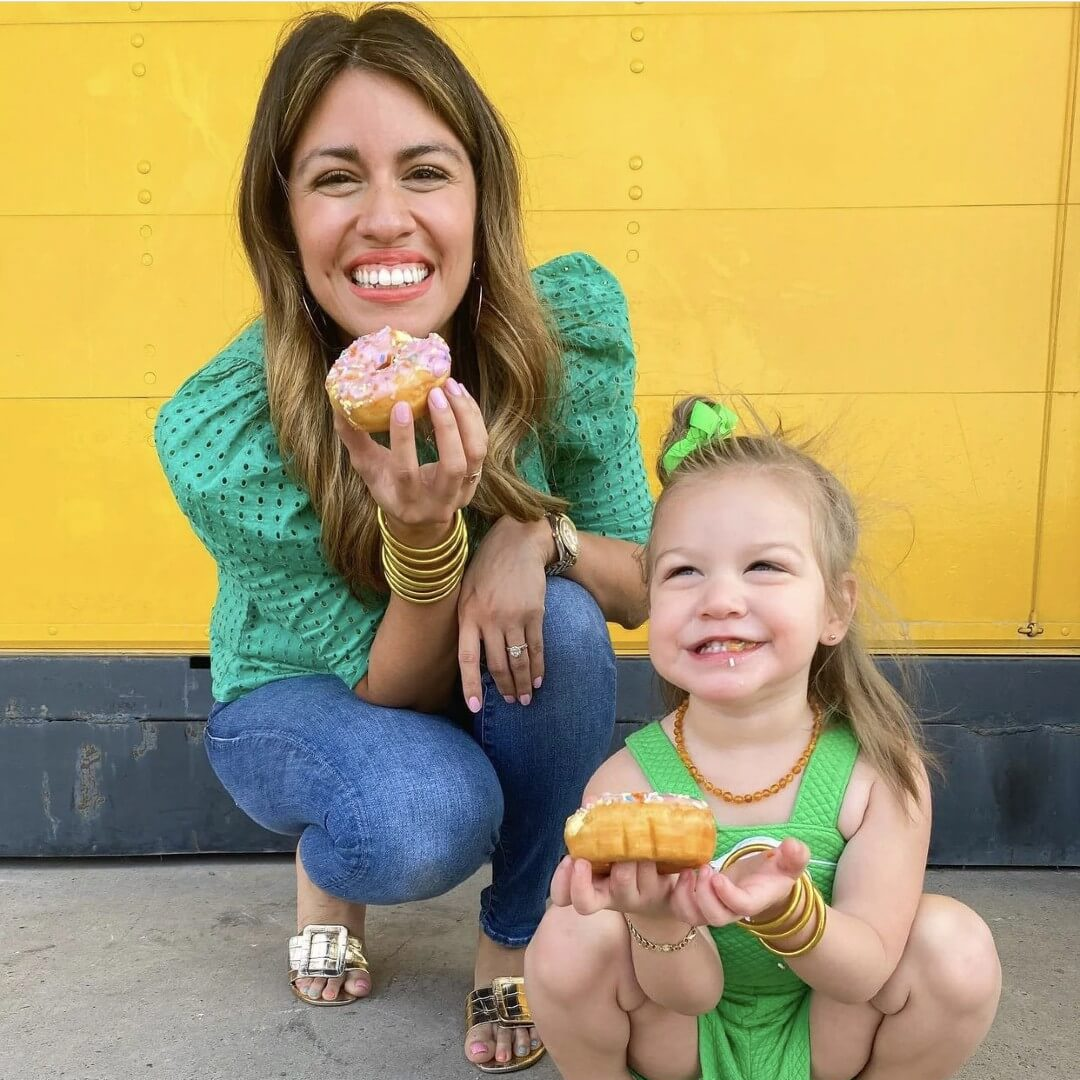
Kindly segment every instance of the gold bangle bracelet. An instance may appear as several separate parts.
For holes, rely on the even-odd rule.
[[[404,600],[414,604],[423,605],[435,603],[447,598],[453,594],[460,584],[460,580],[455,580],[440,593],[425,596],[411,594],[407,589],[390,584],[391,592]]]
[[[771,920],[761,923],[754,921],[751,917],[747,917],[740,921],[740,925],[745,929],[758,936],[769,936],[784,926],[801,908],[806,898],[805,884],[800,876],[793,886],[791,892],[791,899],[787,907],[782,914]]]
[[[407,577],[401,575],[384,565],[383,569],[387,582],[393,589],[401,594],[408,594],[410,598],[421,598],[443,594],[456,588],[463,576],[461,571],[446,574],[441,580],[429,583],[417,583],[412,581]]]
[[[383,550],[381,558],[384,566],[389,566],[398,574],[420,583],[436,581],[463,567],[467,560],[468,548],[465,546],[437,566],[425,569],[417,569],[403,562],[387,549]]]
[[[756,935],[763,941],[777,941],[789,937],[802,931],[810,921],[815,910],[816,898],[816,888],[811,880],[804,888],[805,903],[802,912],[794,923],[777,931]]]
[[[655,951],[663,953],[671,953],[681,951],[697,936],[697,927],[692,925],[686,935],[679,941],[673,944],[655,942],[643,936],[637,929],[627,914],[623,913],[625,921],[632,939],[642,947],[650,951]]]
[[[448,536],[438,544],[428,548],[417,548],[403,543],[393,535],[387,524],[385,516],[381,507],[377,507],[377,522],[385,544],[397,550],[400,554],[413,557],[419,561],[429,561],[444,555],[459,541],[461,532],[465,532],[464,518],[460,509],[456,511],[454,523]]]
[[[462,551],[468,550],[468,538],[463,528],[456,536],[452,545],[437,555],[421,559],[403,553],[384,538],[382,548],[383,552],[390,554],[397,562],[417,572],[427,572],[455,559]]]
[[[818,922],[812,937],[805,945],[793,950],[780,949],[763,940],[761,944],[769,951],[775,955],[790,959],[807,954],[819,944],[825,932],[827,917],[827,909],[820,891],[815,888],[813,900],[814,909],[818,916]]]

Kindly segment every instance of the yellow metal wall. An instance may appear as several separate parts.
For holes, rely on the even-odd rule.
[[[866,500],[870,558],[918,648],[932,649],[1069,649],[1080,633],[1080,224],[1076,110],[1077,6],[1022,5],[462,4],[430,9],[511,122],[528,163],[531,248],[537,261],[569,249],[588,249],[617,272],[629,295],[640,357],[639,404],[650,458],[676,393],[736,389],[812,428],[832,427],[830,457]],[[0,360],[0,563],[3,567],[0,649],[203,651],[215,584],[212,565],[188,530],[164,485],[150,441],[155,410],[183,379],[225,343],[256,305],[229,214],[245,135],[258,87],[281,26],[297,4],[48,4],[0,4],[0,294],[4,299]],[[643,634],[615,634],[622,650],[641,649]],[[1018,634],[1034,609],[1041,637]]]

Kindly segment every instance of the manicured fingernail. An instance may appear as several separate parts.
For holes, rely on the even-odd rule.
[[[448,402],[446,397],[441,388],[436,387],[429,393],[429,402],[434,408],[444,409],[448,407]]]
[[[484,1052],[488,1050],[488,1044],[481,1042],[475,1042],[470,1047],[470,1053],[476,1055]]]
[[[399,423],[407,423],[410,418],[411,411],[407,403],[403,402],[397,402],[394,406],[392,412],[394,420]]]
[[[543,681],[542,677],[537,677],[533,682],[533,688],[538,690],[541,686]]]
[[[525,694],[520,697],[519,701],[522,706],[528,706],[531,701],[531,695]]]
[[[476,713],[480,711],[481,704],[479,698],[473,696],[468,699],[467,704],[471,712]]]
[[[452,378],[448,378],[445,384],[447,392],[453,396],[461,396],[462,390],[460,385]]]
[[[515,698],[510,695],[504,695],[504,701],[508,704],[515,704]]]

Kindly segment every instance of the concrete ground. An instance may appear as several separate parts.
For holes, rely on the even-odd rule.
[[[462,1003],[469,979],[479,877],[442,898],[408,907],[373,910],[368,920],[376,994],[368,1001],[340,1009],[314,1009],[293,999],[284,980],[284,941],[292,931],[292,863],[288,858],[212,858],[0,862],[0,957],[5,989],[0,998],[0,1080],[127,1080],[132,1077],[178,1080],[461,1080],[480,1076],[462,1057]],[[985,1045],[960,1075],[965,1080],[1013,1080],[1018,1076],[1080,1080],[1080,871],[942,871],[930,873],[929,890],[954,894],[980,911],[997,936],[1006,982],[998,1020]],[[557,1072],[548,1060],[528,1072],[529,1080],[556,1080]]]

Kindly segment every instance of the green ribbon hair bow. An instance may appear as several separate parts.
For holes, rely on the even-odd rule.
[[[662,463],[667,473],[671,473],[687,456],[704,445],[714,440],[727,438],[732,433],[738,422],[736,414],[722,404],[711,405],[702,401],[696,401],[691,412],[688,431],[685,436],[672,445],[663,456]]]

